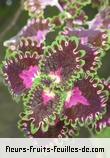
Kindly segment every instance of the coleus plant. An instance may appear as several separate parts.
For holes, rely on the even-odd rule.
[[[99,78],[97,71],[102,65],[102,58],[106,55],[106,51],[110,49],[109,31],[110,33],[110,12],[109,1],[92,0],[25,0],[24,7],[28,12],[30,17],[26,25],[22,28],[18,34],[7,41],[4,42],[4,46],[7,48],[6,55],[1,68],[5,83],[8,87],[10,92],[13,97],[22,99],[23,105],[23,111],[20,115],[20,119],[18,123],[18,128],[28,137],[41,138],[45,137],[56,138],[76,137],[80,132],[80,127],[87,126],[85,127],[95,132],[99,132],[108,126],[110,126],[110,83],[104,79]],[[92,20],[88,20],[89,18],[84,8],[89,5],[98,8],[98,12]],[[52,7],[56,7],[58,11],[57,15],[45,17],[45,11],[48,6]]]

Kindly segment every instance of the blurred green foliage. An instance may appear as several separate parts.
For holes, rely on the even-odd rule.
[[[22,104],[20,103],[18,104],[14,101],[12,99],[11,95],[10,95],[8,90],[7,87],[4,86],[2,82],[2,78],[0,78],[0,115],[0,137],[12,137],[10,138],[17,137],[23,137],[22,133],[18,130],[17,125],[18,120],[19,118],[19,114],[22,110]],[[12,5],[8,6],[5,5],[5,3],[0,3],[0,35],[8,26],[13,20],[14,14],[16,14],[18,7],[19,9],[20,1],[16,0],[13,0],[13,1]],[[6,39],[7,40],[16,34],[26,23],[28,16],[26,12],[22,11],[19,18],[18,17],[17,23],[1,38],[0,36],[0,63],[1,63],[4,57],[5,53],[5,46],[4,48],[3,43]]]

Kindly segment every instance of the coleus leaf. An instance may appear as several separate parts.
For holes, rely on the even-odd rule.
[[[38,65],[39,61],[41,58],[37,52],[35,52],[31,53],[27,51],[28,52],[21,52],[17,53],[14,57],[12,56],[8,59],[7,59],[3,62],[3,66],[2,70],[5,81],[9,88],[12,94],[19,95],[20,95],[25,92],[29,90],[31,87],[33,83],[34,79],[35,78],[40,75],[40,70]]]
[[[104,89],[104,86],[101,80],[97,77],[96,78],[93,74],[91,75],[82,75],[83,77],[76,80],[74,76],[73,77],[69,82],[69,86],[65,86],[65,89],[67,93],[67,97],[64,105],[64,109],[62,117],[62,120],[65,120],[65,122],[69,122],[74,125],[74,124],[78,124],[81,126],[85,124],[89,124],[92,123],[92,125],[95,121],[100,119],[105,112],[108,99],[109,93],[108,91]]]
[[[94,124],[93,129],[95,129],[96,132],[99,133],[105,129],[106,127],[110,127],[110,96],[109,94],[109,99],[108,99],[106,108],[106,112],[103,117]],[[105,81],[103,81],[105,90],[108,90],[110,93],[110,85]]]
[[[74,128],[69,125],[65,125],[63,120],[62,122],[60,119],[57,119],[54,126],[49,126],[48,130],[47,131],[43,131],[40,129],[39,128],[37,132],[36,133],[36,129],[33,125],[32,127],[32,122],[31,118],[30,120],[23,119],[23,115],[24,115],[23,113],[21,114],[20,115],[21,120],[18,123],[18,127],[23,133],[24,131],[24,133],[26,137],[39,138],[72,138],[77,135],[78,135],[79,130],[76,126],[76,129],[74,126]]]
[[[58,36],[60,37],[57,37],[56,41],[52,43],[52,45],[47,47],[47,49],[45,49],[44,57],[42,59],[40,63],[41,71],[43,73],[44,73],[48,74],[51,78],[56,80],[57,83],[61,83],[62,84],[69,79],[74,72],[77,71],[81,70],[82,66],[84,65],[84,61],[82,59],[83,56],[84,58],[85,52],[80,50],[78,46],[79,46],[79,41],[77,37],[72,37],[70,38],[62,36]]]
[[[39,83],[36,78],[33,88],[29,91],[28,95],[24,96],[24,100],[23,98],[24,104],[24,112],[21,116],[21,120],[19,125],[24,126],[24,123],[27,131],[29,131],[30,135],[37,137],[37,131],[38,133],[38,137],[41,133],[41,136],[48,136],[48,130],[50,130],[50,131],[54,129],[54,127],[49,127],[52,126],[57,125],[56,120],[57,122],[60,112],[61,112],[65,97],[65,95],[63,94],[61,89],[57,90],[51,87],[53,87],[53,82],[51,82],[52,80],[47,77],[41,79]],[[58,136],[57,130],[54,136],[57,134]],[[45,133],[42,132],[47,132]],[[52,134],[51,132],[50,134]],[[58,122],[59,124],[59,121]]]

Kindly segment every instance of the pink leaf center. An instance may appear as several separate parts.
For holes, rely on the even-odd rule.
[[[54,72],[52,70],[49,75],[53,80],[55,80],[56,84],[57,83],[61,82],[61,76],[62,68],[59,68],[58,70]]]
[[[78,87],[76,87],[72,90],[72,94],[71,92],[70,97],[69,96],[67,101],[66,99],[65,107],[67,108],[71,108],[71,107],[75,106],[80,103],[81,104],[85,106],[86,106],[90,105],[88,101],[82,94],[82,93]]]
[[[50,100],[54,99],[55,95],[54,93],[49,91],[50,90],[44,90],[42,94],[43,100],[44,105],[47,105],[49,101],[52,101]]]
[[[37,77],[39,70],[38,66],[30,66],[28,70],[23,70],[19,75],[19,76],[23,81],[23,83],[27,89],[32,87],[33,82],[36,77]]]

